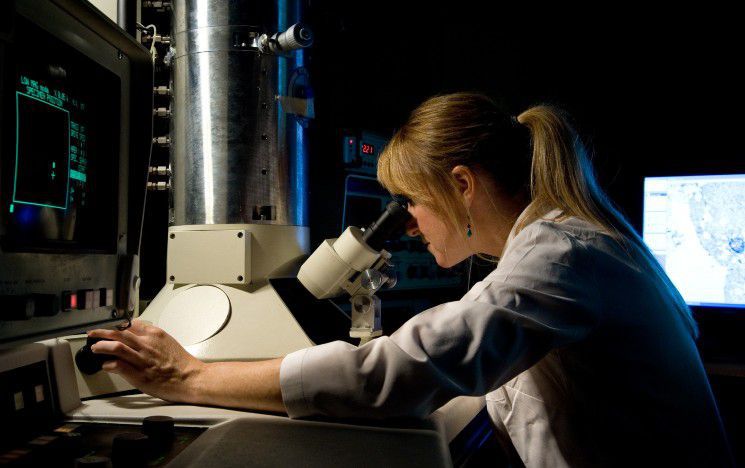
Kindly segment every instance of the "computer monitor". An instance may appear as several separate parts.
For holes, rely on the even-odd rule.
[[[26,341],[68,334],[121,319],[135,298],[129,277],[136,265],[148,156],[152,135],[152,62],[145,48],[85,0],[16,0],[0,3],[0,347],[8,347]]]
[[[745,308],[745,174],[727,174],[723,175],[699,175],[648,177],[644,179],[643,223],[643,238],[687,303],[692,306],[730,308]]]

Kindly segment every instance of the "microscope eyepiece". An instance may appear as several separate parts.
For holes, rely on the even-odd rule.
[[[367,228],[363,234],[363,239],[373,250],[380,251],[383,247],[385,240],[400,236],[405,228],[406,222],[411,218],[411,214],[399,202],[393,201],[387,205],[385,210],[378,219]]]

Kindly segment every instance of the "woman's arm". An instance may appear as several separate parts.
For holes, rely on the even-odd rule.
[[[123,331],[98,329],[89,332],[89,336],[112,341],[100,341],[92,346],[93,352],[114,355],[117,359],[105,362],[103,370],[120,375],[132,385],[146,393],[168,401],[277,412],[286,412],[281,395],[279,373],[282,358],[255,362],[227,362],[205,363],[192,356],[172,337],[157,327],[135,320],[130,328]]]
[[[567,346],[586,339],[598,325],[602,308],[592,275],[592,264],[580,242],[549,223],[533,223],[513,239],[497,270],[477,285],[461,300],[440,305],[416,315],[389,337],[382,336],[360,347],[341,342],[332,342],[300,350],[285,356],[281,365],[281,383],[283,402],[290,417],[294,418],[315,415],[374,418],[407,417],[424,417],[458,395],[483,395],[503,384],[539,361],[553,349]]]

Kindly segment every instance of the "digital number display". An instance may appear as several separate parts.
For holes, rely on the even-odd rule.
[[[371,155],[375,154],[375,148],[373,145],[366,143],[362,143],[361,146],[361,152],[364,154]]]

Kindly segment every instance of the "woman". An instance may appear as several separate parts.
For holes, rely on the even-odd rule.
[[[460,93],[432,98],[415,110],[381,155],[377,170],[381,183],[406,204],[412,216],[406,232],[420,237],[441,267],[450,267],[476,253],[500,259],[496,269],[458,301],[437,306],[414,317],[390,337],[380,337],[358,348],[339,341],[298,351],[280,359],[254,363],[200,363],[160,329],[137,322],[127,331],[94,330],[90,335],[115,340],[96,344],[92,350],[118,356],[103,369],[119,374],[144,392],[172,401],[284,412],[295,418],[317,414],[345,417],[425,416],[457,395],[486,395],[488,411],[496,426],[509,437],[526,466],[582,466],[648,464],[708,466],[729,465],[728,450],[714,400],[694,342],[697,330],[687,306],[629,224],[613,209],[596,183],[585,151],[563,114],[552,108],[539,105],[512,119],[484,95]]]

